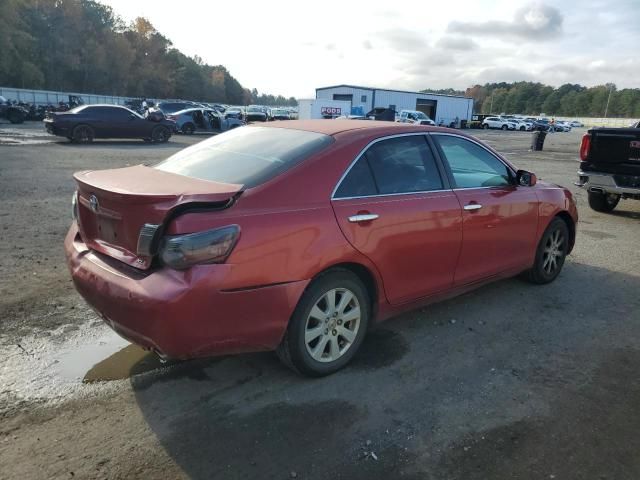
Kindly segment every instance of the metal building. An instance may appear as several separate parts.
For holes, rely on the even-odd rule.
[[[397,111],[406,110],[417,110],[423,112],[438,124],[449,125],[457,119],[470,121],[473,109],[473,99],[468,97],[384,89],[341,84],[334,86],[316,88],[316,99],[351,101],[352,110],[362,110],[364,115],[375,108],[389,108]]]

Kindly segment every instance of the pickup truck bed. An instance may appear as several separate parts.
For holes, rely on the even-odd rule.
[[[590,206],[596,211],[608,212],[613,210],[621,198],[630,198],[640,200],[640,128],[596,128],[588,131],[583,138],[580,150],[581,162],[576,185],[585,188],[588,192]]]

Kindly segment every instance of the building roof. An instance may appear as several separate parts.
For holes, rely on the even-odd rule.
[[[373,91],[384,91],[402,93],[407,93],[421,95],[428,95],[446,97],[457,98],[472,99],[472,97],[453,95],[425,92],[420,92],[400,90],[396,90],[380,88],[361,86],[346,84],[340,84],[336,85],[316,88],[316,92],[319,90],[324,90],[343,87],[366,90]]]

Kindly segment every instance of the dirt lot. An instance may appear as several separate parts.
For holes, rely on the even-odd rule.
[[[467,295],[399,317],[371,332],[353,366],[328,378],[310,381],[290,373],[269,353],[203,360],[165,366],[112,334],[85,305],[72,288],[63,258],[62,241],[70,220],[71,173],[78,170],[115,167],[160,160],[202,137],[174,137],[167,145],[147,145],[141,142],[99,142],[89,146],[76,146],[42,134],[38,125],[0,127],[0,479],[88,478],[355,479],[640,479],[640,257],[638,253],[640,202],[623,201],[612,215],[599,214],[588,209],[585,193],[575,188],[581,216],[576,247],[556,283],[538,288],[515,278],[488,286]],[[545,152],[527,152],[530,135],[517,132],[477,132],[520,167],[536,172],[542,179],[573,186],[580,131],[548,136]]]

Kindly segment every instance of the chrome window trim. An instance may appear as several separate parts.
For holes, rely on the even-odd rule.
[[[504,165],[507,169],[512,175],[515,180],[517,173],[509,164],[507,164],[504,160],[498,156],[484,145],[474,138],[461,135],[455,133],[443,132],[429,132],[430,135],[435,136],[450,136],[460,138],[468,141],[480,147]],[[453,188],[454,191],[476,189],[499,188],[503,188],[507,186],[516,186],[513,184],[508,185],[499,186],[477,187]],[[445,156],[442,160],[451,168],[448,164],[448,161]],[[442,148],[439,144],[438,147]]]
[[[452,190],[443,188],[434,190],[406,192],[387,194],[381,194],[347,197],[342,197],[336,198],[335,195],[341,184],[351,170],[366,151],[373,145],[381,141],[402,137],[415,136],[421,136],[425,137],[425,141],[428,148],[432,150],[426,138],[428,132],[420,131],[422,132],[413,132],[398,134],[377,138],[368,143],[360,152],[345,171],[338,181],[331,194],[330,200],[341,200],[379,197],[401,195],[409,195],[423,193],[436,192],[448,190]],[[436,163],[435,153],[431,152]]]

